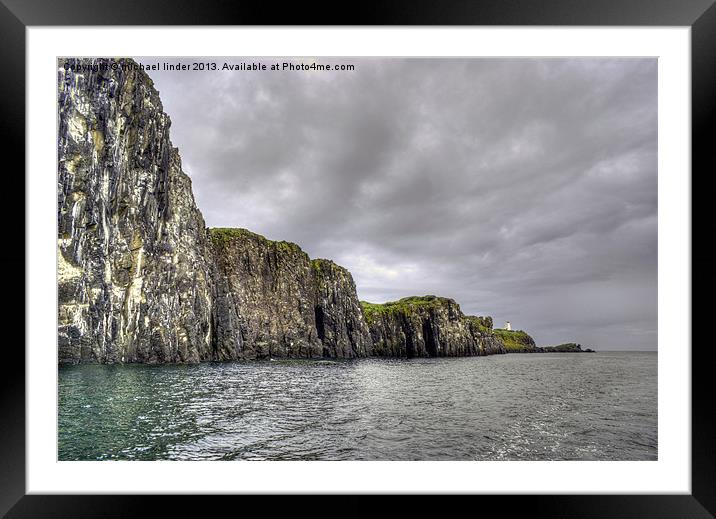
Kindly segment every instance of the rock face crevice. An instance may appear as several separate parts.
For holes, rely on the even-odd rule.
[[[372,342],[369,329],[365,320],[352,276],[348,270],[327,259],[313,259],[311,263],[315,284],[315,301],[316,315],[320,317],[320,331],[324,347],[324,356],[340,358],[372,356]]]
[[[506,352],[506,344],[526,350],[535,347],[531,338],[503,336],[492,329],[492,319],[466,316],[454,300],[432,296],[416,297],[379,305],[359,302],[353,277],[346,269],[327,259],[312,259],[296,244],[268,239],[244,229],[207,229],[193,196],[191,182],[169,137],[170,122],[151,79],[130,59],[65,59],[58,62],[58,359],[60,363],[94,362],[107,363],[186,363],[274,357],[312,358],[317,357],[347,358],[371,356],[426,357],[485,355]]]

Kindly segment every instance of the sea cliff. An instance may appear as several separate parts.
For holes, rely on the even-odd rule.
[[[492,329],[492,319],[488,317],[465,316],[456,302],[451,299],[430,295],[421,297],[409,297],[383,304],[362,303],[365,316],[369,326],[373,343],[373,355],[380,356],[415,357],[471,356],[505,353],[504,345],[494,333]]]
[[[219,359],[279,357],[330,357],[343,358],[365,356],[371,353],[370,335],[361,311],[352,277],[348,271],[328,260],[313,260],[295,244],[283,241],[272,241],[244,229],[215,228],[209,230],[215,267],[213,319],[214,325],[213,345]]]
[[[67,59],[59,61],[58,73],[58,337],[60,362],[195,362],[211,359],[211,265],[204,219],[194,202],[190,179],[182,169],[180,155],[169,139],[170,119],[163,111],[159,95],[145,72],[133,69],[131,60]]]
[[[539,350],[527,333],[493,329],[491,317],[465,316],[455,300],[434,296],[411,297],[383,304],[359,303],[353,278],[346,269],[327,259],[311,259],[297,244],[271,240],[245,229],[207,228],[193,197],[191,182],[168,135],[171,123],[150,77],[129,59],[65,59],[58,62],[58,362],[63,363],[188,363],[274,357],[310,358],[475,356]]]

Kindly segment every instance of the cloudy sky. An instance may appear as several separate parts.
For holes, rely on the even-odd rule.
[[[499,326],[509,319],[514,327],[528,331],[540,345],[574,341],[599,349],[657,349],[657,61],[652,59],[319,59],[317,64],[354,64],[353,71],[280,71],[150,72],[172,122],[171,139],[179,149],[208,226],[245,227],[272,239],[296,242],[312,257],[330,258],[351,270],[361,299],[380,303],[410,295],[436,294],[456,299],[467,314],[492,315]],[[205,58],[216,63],[283,63],[283,58]],[[197,59],[139,58],[138,62],[191,62]]]

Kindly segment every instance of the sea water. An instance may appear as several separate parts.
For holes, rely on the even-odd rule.
[[[256,361],[191,365],[80,365],[59,367],[58,460],[565,460],[657,460],[657,353],[602,352],[594,353],[513,354],[462,358]]]

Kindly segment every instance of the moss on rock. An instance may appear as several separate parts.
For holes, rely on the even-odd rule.
[[[218,227],[208,229],[209,234],[212,244],[216,245],[225,246],[235,240],[248,239],[253,240],[264,246],[275,248],[278,252],[287,253],[303,253],[302,249],[296,244],[291,242],[270,240],[260,234],[248,230],[244,228],[232,228]]]
[[[536,350],[536,346],[532,337],[522,330],[516,330],[494,329],[493,332],[504,344],[505,349],[509,352],[527,352]]]

